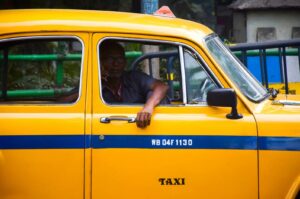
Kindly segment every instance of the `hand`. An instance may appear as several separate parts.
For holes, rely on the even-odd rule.
[[[137,113],[136,122],[137,127],[141,128],[145,128],[149,125],[150,125],[152,113],[153,112],[153,108],[150,108],[144,107],[141,111]]]
[[[166,95],[168,88],[169,87],[162,82],[157,80],[151,85],[151,90],[153,91],[151,95],[146,102],[143,109],[139,112],[137,113],[136,122],[137,127],[142,128],[146,128],[149,124],[150,126],[151,118],[152,114],[154,109]]]
[[[102,69],[101,72],[101,79],[106,82],[108,81],[109,74],[106,70]]]

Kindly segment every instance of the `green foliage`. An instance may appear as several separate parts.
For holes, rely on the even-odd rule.
[[[72,46],[73,42],[78,42],[73,39],[53,39],[49,40],[41,39],[37,39],[33,40],[26,40],[7,43],[8,59],[8,64],[4,67],[4,49],[0,51],[0,89],[3,90],[4,81],[6,78],[7,89],[8,91],[29,90],[39,90],[60,89],[64,88],[67,89],[74,88],[79,86],[81,67],[81,49],[74,50]],[[4,68],[7,67],[7,74],[4,74]]]

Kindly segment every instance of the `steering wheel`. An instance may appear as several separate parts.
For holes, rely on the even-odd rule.
[[[198,88],[195,92],[190,103],[195,104],[197,103],[206,101],[207,93],[207,92],[215,87],[215,83],[214,85],[211,80],[207,77],[201,82],[201,83]]]

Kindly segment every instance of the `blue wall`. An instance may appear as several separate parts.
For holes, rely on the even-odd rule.
[[[268,82],[271,83],[280,83],[282,82],[279,56],[267,56],[266,61],[268,78]],[[259,56],[248,56],[247,61],[247,67],[254,76],[261,82],[262,82],[262,73],[261,69],[260,60]]]

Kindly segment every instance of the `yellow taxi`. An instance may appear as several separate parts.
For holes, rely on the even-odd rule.
[[[269,94],[209,28],[197,23],[165,16],[110,12],[70,10],[7,10],[0,13],[0,199],[107,199],[128,198],[217,199],[221,198],[236,199],[298,199],[300,187],[300,104],[298,95],[289,99],[284,95]],[[157,106],[153,112],[150,125],[145,128],[138,128],[135,124],[136,114],[143,108],[143,103],[111,103],[103,97],[103,79],[100,49],[104,41],[115,41],[125,49],[126,71],[138,71],[159,80],[168,86],[168,102]]]

